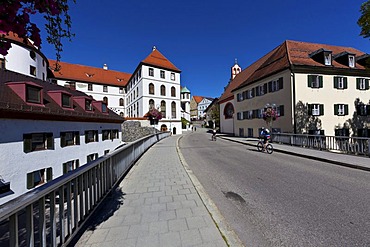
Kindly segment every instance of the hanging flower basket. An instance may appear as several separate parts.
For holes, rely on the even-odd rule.
[[[276,121],[278,117],[277,113],[273,108],[269,107],[267,108],[266,109],[263,114],[263,118],[266,122],[266,123],[270,128],[272,125],[273,121]]]
[[[147,114],[144,115],[148,118],[148,121],[149,119],[151,125],[157,125],[159,120],[163,119],[162,118],[162,115],[160,111],[154,108],[151,108]]]

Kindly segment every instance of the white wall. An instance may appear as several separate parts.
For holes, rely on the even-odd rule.
[[[104,151],[109,149],[111,151],[121,143],[121,124],[107,123],[72,122],[50,121],[20,120],[0,119],[0,127],[2,130],[2,134],[0,142],[0,173],[2,177],[6,182],[10,182],[11,190],[16,193],[14,194],[0,198],[0,204],[1,204],[28,191],[27,186],[27,173],[44,168],[52,167],[53,173],[53,178],[60,176],[64,173],[62,164],[69,161],[79,159],[80,166],[87,162],[87,155],[98,152],[99,156],[104,155]],[[24,153],[23,142],[23,134],[28,133],[47,133],[53,132],[54,144],[54,150],[49,150],[35,151],[28,153]],[[80,131],[80,145],[61,147],[60,142],[60,132],[65,132],[68,131]],[[102,129],[119,129],[119,139],[102,141]],[[85,130],[99,130],[99,142],[85,143],[85,138],[84,134]]]
[[[47,76],[47,63],[41,54],[38,50],[34,50],[36,54],[35,60],[31,58],[30,55],[31,48],[26,46],[25,47],[12,43],[12,47],[9,49],[8,53],[5,57],[6,63],[6,69],[12,71],[29,76],[37,78],[37,79],[46,80]],[[36,76],[30,75],[30,64],[36,68]],[[1,58],[4,58],[4,55],[0,55]]]

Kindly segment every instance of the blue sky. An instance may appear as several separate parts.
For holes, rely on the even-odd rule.
[[[154,46],[181,70],[181,85],[187,87],[194,96],[219,97],[230,78],[230,69],[236,57],[240,66],[244,69],[261,57],[286,40],[293,40],[353,47],[370,54],[370,41],[359,36],[360,29],[357,24],[361,4],[365,0],[314,0],[308,1],[294,0],[266,1],[246,0],[210,1],[194,0],[180,1],[172,0],[140,1],[128,0],[124,1],[114,0],[109,1],[97,0],[77,0],[76,4],[71,3],[72,30],[75,35],[72,42],[65,40],[62,61],[90,66],[99,67],[106,63],[110,69],[125,72],[132,73],[140,62],[149,55]],[[43,46],[42,50],[48,58],[55,59],[55,51],[46,41],[46,33],[42,31]]]

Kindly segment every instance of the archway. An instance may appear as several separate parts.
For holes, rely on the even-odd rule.
[[[174,127],[173,130],[173,134],[176,135],[176,127]]]

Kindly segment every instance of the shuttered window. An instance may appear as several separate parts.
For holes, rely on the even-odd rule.
[[[35,151],[45,150],[50,149],[50,150],[54,149],[54,146],[53,133],[33,133],[31,134],[24,134],[23,137],[24,148],[24,152],[27,153]]]

